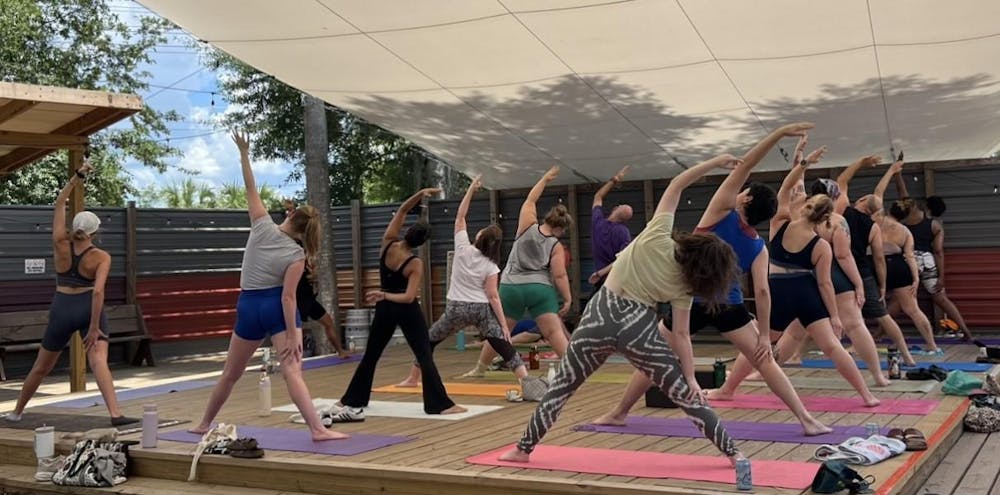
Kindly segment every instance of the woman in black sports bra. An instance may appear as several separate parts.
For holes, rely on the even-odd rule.
[[[138,419],[124,417],[119,408],[109,367],[107,363],[108,351],[107,337],[109,330],[104,308],[105,287],[111,264],[111,257],[107,252],[94,246],[91,239],[100,226],[100,220],[94,213],[86,211],[78,213],[73,220],[71,233],[67,232],[65,205],[73,189],[83,181],[92,167],[86,162],[59,194],[55,201],[52,231],[54,266],[57,271],[57,287],[49,312],[47,327],[34,365],[23,383],[15,409],[5,418],[9,421],[19,421],[25,407],[44,379],[52,370],[73,334],[78,331],[82,334],[88,361],[111,417],[111,425],[116,426],[137,422]]]
[[[423,199],[437,194],[440,189],[422,189],[402,204],[387,227],[381,243],[380,272],[381,290],[366,293],[366,302],[375,304],[375,314],[364,355],[354,374],[346,392],[339,401],[342,407],[329,418],[335,423],[358,422],[365,420],[363,408],[368,407],[376,365],[397,326],[401,328],[411,349],[415,355],[422,371],[424,409],[427,414],[449,414],[465,412],[465,408],[455,405],[448,396],[439,373],[433,361],[427,326],[417,298],[423,275],[423,265],[412,250],[424,244],[430,234],[430,226],[423,222],[419,222],[410,227],[400,241],[399,234],[407,213]]]

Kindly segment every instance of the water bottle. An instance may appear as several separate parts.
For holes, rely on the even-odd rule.
[[[717,388],[722,387],[725,381],[726,377],[726,364],[721,359],[717,358],[713,366],[713,376],[714,386]]]
[[[537,346],[533,346],[529,354],[529,369],[534,370],[539,370],[540,364]]]
[[[35,429],[34,444],[34,450],[38,459],[44,459],[54,457],[55,453],[54,448],[54,427],[50,426],[43,426]]]
[[[893,347],[889,347],[887,356],[888,372],[888,379],[901,379],[900,354],[897,348]]]
[[[259,383],[258,406],[258,416],[271,416],[271,384],[270,379],[266,372],[262,374]]]
[[[549,383],[549,384],[553,383],[556,377],[556,368],[554,363],[549,363],[547,374],[547,379]]]
[[[465,351],[465,334],[464,330],[459,330],[456,335],[456,349],[459,351]]]
[[[142,437],[141,444],[142,448],[155,448],[157,444],[158,416],[157,407],[155,404],[143,404],[142,431]]]
[[[736,464],[736,481],[737,489],[743,491],[748,491],[752,490],[752,484],[751,465],[749,460],[744,458],[737,461]]]

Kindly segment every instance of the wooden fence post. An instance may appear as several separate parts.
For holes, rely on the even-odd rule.
[[[132,305],[137,304],[137,254],[136,250],[137,238],[137,217],[136,204],[133,200],[127,203],[125,224],[126,234],[126,303]]]
[[[491,223],[499,224],[499,191],[492,189],[488,191],[489,197],[490,219]]]
[[[359,200],[355,199],[351,201],[350,219],[351,223],[351,235],[353,288],[354,308],[364,308],[363,291],[362,241],[361,218],[360,210],[361,206]]]
[[[655,203],[653,183],[652,180],[644,180],[643,183],[644,205],[645,217],[647,223],[651,221],[655,208]]]

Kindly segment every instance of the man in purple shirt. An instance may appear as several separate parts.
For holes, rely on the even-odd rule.
[[[616,185],[622,181],[629,167],[625,166],[595,193],[592,209],[592,228],[591,232],[592,248],[592,255],[595,264],[594,271],[589,280],[594,287],[595,292],[603,284],[609,268],[618,253],[628,245],[631,240],[631,235],[626,223],[632,216],[633,212],[631,206],[624,204],[615,206],[609,215],[605,216],[603,208],[603,201],[608,192]]]

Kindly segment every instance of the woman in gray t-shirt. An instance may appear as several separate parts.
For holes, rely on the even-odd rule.
[[[270,337],[281,358],[281,369],[289,394],[308,424],[313,441],[343,439],[349,435],[326,429],[321,422],[301,373],[302,331],[296,303],[296,292],[307,258],[313,259],[317,255],[321,236],[320,218],[315,208],[308,206],[299,207],[279,225],[274,223],[260,197],[249,161],[249,142],[245,133],[233,132],[233,139],[239,149],[252,228],[244,254],[240,281],[241,291],[237,305],[237,320],[231,338],[224,371],[213,391],[200,424],[188,431],[202,434],[211,429],[211,425],[254,353],[266,337]]]

